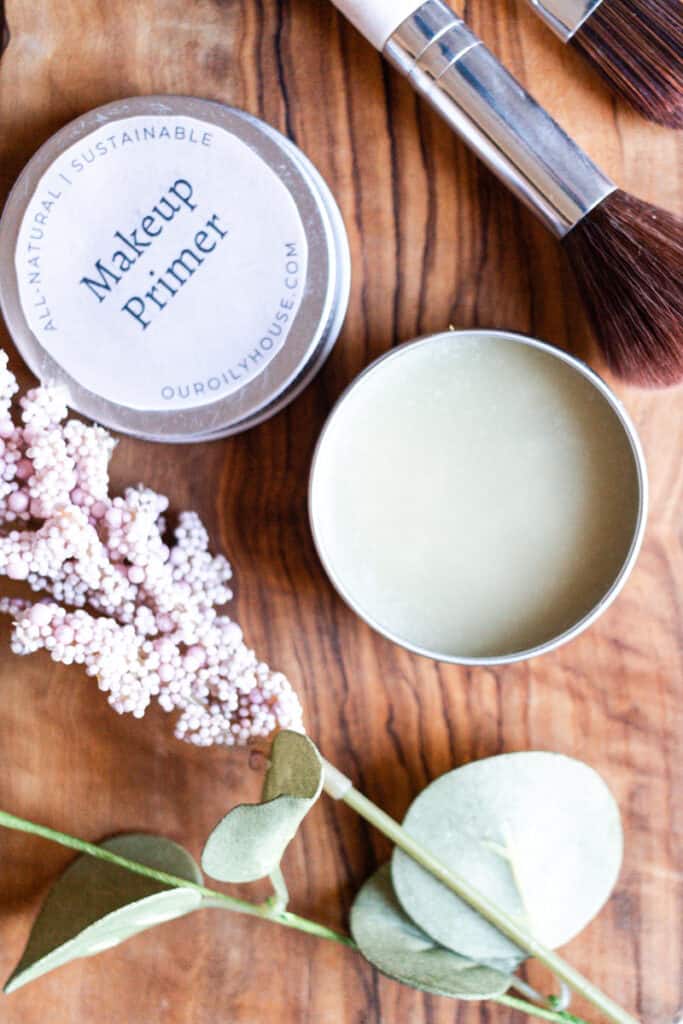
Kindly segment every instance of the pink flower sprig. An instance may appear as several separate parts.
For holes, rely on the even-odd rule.
[[[117,712],[142,717],[154,698],[164,710],[179,712],[175,735],[198,745],[242,745],[281,728],[303,731],[301,704],[284,674],[271,671],[245,644],[240,626],[216,610],[231,599],[231,568],[224,556],[209,553],[207,532],[195,512],[182,512],[170,544],[165,543],[167,498],[141,485],[126,489],[122,496],[109,497],[109,463],[116,442],[104,428],[68,419],[64,391],[53,386],[33,389],[20,399],[20,424],[12,419],[12,401],[18,389],[4,353],[0,351],[0,575],[26,583],[35,592],[45,595],[37,604],[20,598],[0,598],[0,611],[13,616],[12,651],[22,655],[44,649],[59,663],[83,665]]]

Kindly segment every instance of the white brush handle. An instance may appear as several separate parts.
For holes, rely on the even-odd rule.
[[[333,0],[334,4],[345,16],[380,52],[389,39],[405,19],[412,15],[421,4],[412,0]]]
[[[402,0],[332,0],[383,53],[390,63],[408,78],[417,92],[421,94],[516,196],[529,207],[559,237],[563,237],[616,187],[506,70],[443,0],[427,0],[415,8],[413,0],[408,5]]]

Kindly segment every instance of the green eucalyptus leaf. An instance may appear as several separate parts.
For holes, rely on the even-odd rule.
[[[351,932],[363,956],[379,970],[390,977],[412,987],[434,994],[469,1000],[492,998],[506,992],[510,982],[509,974],[478,964],[439,945],[407,916],[399,904],[392,886],[390,864],[385,864],[365,883],[355,899],[351,913]]]
[[[314,743],[304,734],[288,730],[284,730],[277,734],[271,749],[268,770],[265,777],[262,797],[263,801],[270,801],[282,795],[314,801],[320,796],[323,780],[323,764],[322,759]]]
[[[301,733],[282,731],[274,740],[270,757],[270,765],[264,782],[263,803],[238,805],[222,819],[209,836],[202,855],[202,865],[209,875],[222,881],[239,883],[253,881],[271,875],[278,866],[286,848],[295,835],[303,819],[320,795],[323,781],[322,760],[313,742]]]
[[[22,958],[3,989],[9,993],[46,973],[75,959],[95,955],[146,929],[189,913],[201,904],[201,894],[195,890],[168,886],[89,855],[81,855],[68,867],[50,891],[33,926]],[[192,858],[184,849],[168,839],[150,835],[132,834],[115,837],[99,844],[103,849],[161,871],[202,884],[201,872]]]
[[[524,923],[538,941],[552,948],[562,945],[583,929],[607,900],[616,882],[622,859],[622,832],[618,808],[603,779],[588,765],[561,755],[543,752],[525,752],[498,756],[468,764],[437,779],[416,798],[404,820],[404,828],[446,865],[507,912]],[[397,848],[392,859],[392,881],[398,897],[406,913],[441,944],[479,962],[519,955],[521,951],[500,932]]]

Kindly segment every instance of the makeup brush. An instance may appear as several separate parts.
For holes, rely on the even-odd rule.
[[[415,0],[332,0],[336,5],[413,85],[513,193],[529,207],[561,241],[573,267],[606,362],[614,372],[631,383],[667,386],[683,379],[683,220],[618,189],[505,69],[442,0],[430,0],[416,7]]]
[[[683,3],[679,0],[527,0],[535,11],[554,31],[563,42],[574,44],[611,86],[644,116],[663,125],[674,128],[683,128]]]

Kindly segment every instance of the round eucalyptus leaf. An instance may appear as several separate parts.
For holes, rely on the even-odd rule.
[[[81,855],[68,867],[50,891],[33,926],[22,958],[3,989],[8,993],[73,960],[97,954],[144,930],[189,913],[201,904],[201,893],[190,889],[174,888],[88,855]],[[191,856],[181,847],[166,838],[133,833],[116,837],[99,844],[106,850],[164,872],[202,884],[201,872]]]
[[[378,870],[363,886],[355,899],[351,913],[351,932],[364,957],[384,974],[407,985],[433,994],[471,1000],[491,998],[506,992],[510,982],[510,975],[476,963],[440,946],[424,932],[404,913],[393,891],[390,867],[388,863]]]
[[[295,835],[303,819],[320,795],[323,781],[322,760],[314,744],[305,735],[283,730],[274,740],[270,757],[270,765],[264,782],[263,803],[239,805],[229,812],[212,831],[202,852],[202,865],[210,876],[222,881],[238,883],[253,881],[271,875],[278,866],[286,848]]]
[[[404,820],[404,828],[436,857],[509,914],[522,921],[538,941],[552,948],[562,945],[583,929],[608,899],[618,877],[622,856],[622,832],[618,807],[602,778],[588,764],[547,751],[505,754],[469,764],[438,778],[415,799]],[[400,850],[395,849],[392,862],[392,883],[405,912],[442,945],[480,962],[520,955],[520,949]]]
[[[288,730],[283,730],[277,734],[273,742],[270,754],[268,770],[265,777],[262,798],[263,802],[272,800],[282,795],[313,801],[317,800],[321,792],[323,780],[323,766],[321,757],[314,743],[304,734]]]

